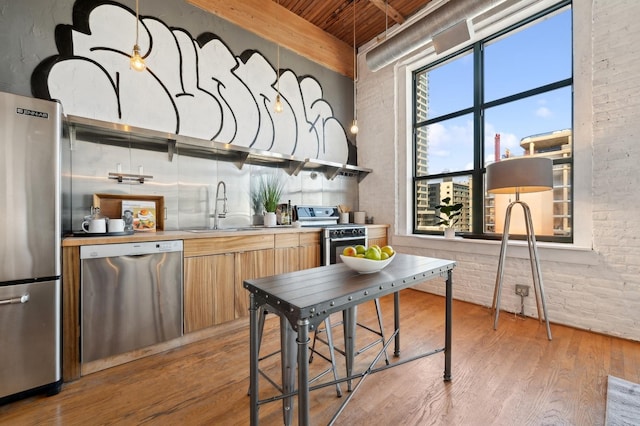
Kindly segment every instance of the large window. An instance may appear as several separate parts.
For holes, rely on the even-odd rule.
[[[565,0],[553,8],[414,72],[414,130],[414,233],[442,234],[441,213],[437,208],[447,196],[454,203],[463,203],[462,213],[456,227],[457,235],[490,237],[502,233],[502,221],[510,196],[489,194],[485,191],[484,178],[487,164],[507,158],[528,155],[553,158],[554,168],[554,188],[550,191],[531,195],[527,201],[532,210],[536,235],[541,240],[571,242],[572,238],[572,111],[573,107],[572,36],[571,4]],[[512,223],[511,233],[518,233],[518,223]]]

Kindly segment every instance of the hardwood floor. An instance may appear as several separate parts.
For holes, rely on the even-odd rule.
[[[640,344],[552,324],[553,341],[547,341],[544,326],[533,319],[523,319],[507,313],[502,313],[498,330],[494,332],[488,308],[454,300],[453,361],[453,381],[442,381],[443,355],[439,354],[374,374],[366,379],[336,421],[338,425],[596,425],[604,423],[607,375],[611,374],[629,381],[640,382]],[[249,423],[248,370],[248,323],[240,332],[224,331],[217,337],[105,370],[64,385],[61,393],[51,397],[39,396],[0,406],[0,425],[127,425],[131,424],[176,425],[245,425]],[[402,317],[402,358],[429,348],[442,346],[444,320],[443,297],[406,289],[401,295]],[[346,387],[343,383],[344,396],[338,399],[332,386],[311,393],[312,424],[327,424],[333,413],[346,396]],[[273,402],[260,407],[261,424],[270,425],[282,424],[281,403]],[[266,321],[263,354],[278,346],[278,321],[274,318]],[[392,326],[392,296],[381,299],[387,330]],[[359,311],[359,321],[374,322],[373,304],[364,304]],[[260,365],[272,374],[278,373],[277,357],[272,357]],[[261,398],[275,393],[266,380],[261,380]],[[363,367],[373,355],[370,351],[357,358],[357,364]],[[325,368],[321,360],[313,360],[312,369]],[[359,332],[359,345],[368,333]],[[336,343],[342,339],[337,331]]]

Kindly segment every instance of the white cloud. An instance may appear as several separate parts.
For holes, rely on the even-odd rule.
[[[539,117],[545,118],[553,116],[552,115],[552,113],[550,109],[546,107],[541,107],[536,110],[535,115]]]

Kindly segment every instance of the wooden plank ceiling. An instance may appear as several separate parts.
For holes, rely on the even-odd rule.
[[[274,0],[267,2],[263,0],[244,0],[240,1],[218,0],[186,0],[191,4],[217,15],[326,67],[352,78],[354,74],[353,63],[354,28],[354,1],[355,3],[355,46],[359,47],[373,39],[384,37],[385,29],[404,22],[411,16],[426,6],[432,0]]]

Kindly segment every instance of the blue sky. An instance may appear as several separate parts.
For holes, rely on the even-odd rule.
[[[485,102],[497,99],[570,77],[572,68],[571,43],[571,14],[568,10],[496,40],[485,47]],[[532,135],[571,128],[571,88],[563,88],[487,110],[485,116],[485,161],[493,161],[493,140],[496,133],[501,134],[501,154],[508,148],[514,156],[523,152],[519,145],[521,139]],[[429,71],[429,119],[472,106],[473,100],[473,54],[467,55]],[[473,126],[472,116],[470,115],[429,126],[429,173],[472,169]]]

